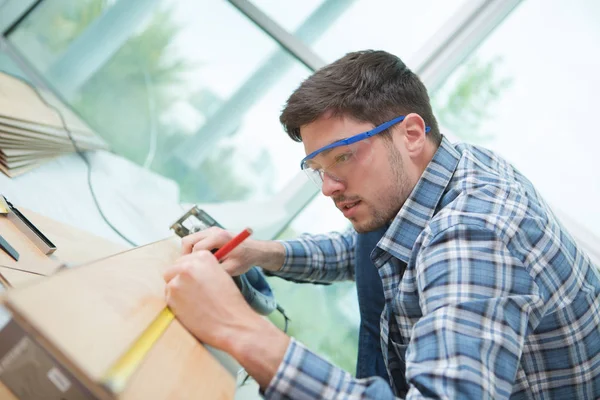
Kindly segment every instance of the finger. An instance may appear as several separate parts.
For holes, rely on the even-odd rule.
[[[239,262],[230,259],[226,259],[220,263],[222,268],[231,276],[235,276],[239,275],[238,270],[239,266]]]
[[[175,261],[172,265],[167,268],[163,274],[163,278],[167,284],[174,278],[179,275],[183,273],[186,269],[190,268],[190,264],[192,263],[192,259],[189,254],[181,257]]]
[[[167,268],[163,274],[163,278],[167,284],[170,283],[173,278],[177,276],[181,272],[182,266],[181,264],[174,264]]]
[[[204,230],[185,236],[182,240],[182,254],[187,254],[191,253],[194,245],[199,241],[203,239],[209,234],[208,230]]]
[[[223,246],[231,239],[231,235],[226,231],[218,229],[220,230],[213,230],[211,234],[205,237],[194,245],[192,250],[193,252],[197,251],[204,250],[212,251],[219,248]]]
[[[195,264],[199,263],[202,264],[213,263],[217,264],[217,260],[213,253],[207,250],[199,250],[191,253],[180,258],[180,262],[187,262]]]
[[[196,252],[204,250],[211,251],[212,251],[221,247],[222,246],[221,242],[219,238],[214,236],[210,236],[201,240],[194,244],[192,248],[192,252]]]
[[[206,269],[206,267],[213,268],[218,270],[222,270],[217,260],[211,252],[204,250],[195,252],[180,257],[170,266],[166,269],[163,275],[164,280],[168,283],[177,276],[183,275],[190,276],[197,276],[196,272],[200,269]]]
[[[171,310],[175,312],[175,308],[176,298],[178,293],[177,288],[180,284],[179,279],[179,275],[178,275],[170,281],[166,286],[165,291],[165,300],[167,304],[171,309]]]

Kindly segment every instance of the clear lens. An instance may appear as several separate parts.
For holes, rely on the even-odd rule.
[[[311,168],[303,168],[303,170],[311,181],[316,184],[319,188],[322,187],[323,181],[321,174],[317,171]]]
[[[365,166],[371,159],[372,153],[371,139],[365,139],[350,145],[345,145],[339,146],[319,154],[313,158],[304,162],[302,168],[312,182],[313,181],[320,188],[323,184],[323,178],[325,174],[332,179],[336,181],[344,181],[352,174],[353,170],[357,167]]]

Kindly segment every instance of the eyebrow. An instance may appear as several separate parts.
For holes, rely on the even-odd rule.
[[[358,132],[360,133],[353,134],[337,139],[335,139],[331,141],[324,146],[321,147],[325,147],[338,142],[348,139],[357,135],[359,135],[365,132]],[[333,148],[325,151],[326,152],[333,150]]]
[[[355,134],[350,134],[344,137],[337,139],[335,139],[329,142],[326,146],[350,138],[360,134],[365,133],[364,130],[363,132],[353,133]],[[323,147],[325,147],[324,145]]]
[[[352,135],[338,139],[333,140],[328,143],[327,144],[327,145],[331,145],[332,144],[349,138],[350,137],[354,136],[355,135]]]
[[[336,149],[341,146],[337,146],[323,151],[317,155],[326,155],[332,151],[332,150]],[[353,136],[351,136],[344,138],[335,140],[327,144],[326,146],[328,146],[330,145],[341,141]],[[324,145],[323,147],[325,147]]]

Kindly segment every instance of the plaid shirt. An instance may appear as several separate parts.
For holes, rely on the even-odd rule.
[[[293,338],[276,374],[265,391],[265,397],[271,399],[358,398],[387,400],[401,395],[409,399],[435,398],[454,399],[600,399],[600,273],[557,220],[529,181],[508,163],[490,151],[465,144],[452,145],[445,138],[411,194],[372,254],[382,280],[386,302],[381,318],[381,345],[392,385],[378,377],[358,380],[313,353]],[[287,256],[279,275],[318,281],[353,279],[354,232],[306,237],[285,243]],[[406,377],[409,392],[403,393],[401,380]]]

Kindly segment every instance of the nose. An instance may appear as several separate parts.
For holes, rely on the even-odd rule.
[[[330,197],[335,194],[339,194],[344,191],[345,187],[344,183],[340,180],[333,177],[326,173],[323,176],[322,192],[325,196]]]

